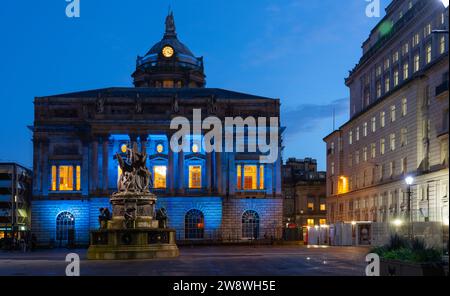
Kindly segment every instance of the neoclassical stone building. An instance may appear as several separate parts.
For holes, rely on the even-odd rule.
[[[411,220],[417,222],[431,222],[445,225],[448,232],[449,214],[449,168],[448,132],[449,128],[449,84],[448,33],[441,33],[449,27],[448,11],[440,1],[418,0],[405,1],[393,0],[386,10],[386,15],[372,31],[369,38],[363,43],[363,56],[345,81],[350,90],[350,120],[323,139],[327,144],[327,197],[328,219],[330,223],[368,221],[390,224],[395,221],[402,223],[408,220],[408,186],[405,181],[407,176],[415,178],[411,187]]]
[[[32,211],[32,230],[41,245],[53,244],[64,245],[71,237],[80,245],[88,244],[89,230],[98,228],[99,208],[109,206],[109,195],[116,190],[118,177],[120,173],[116,153],[124,153],[127,147],[137,145],[148,154],[147,164],[154,177],[153,191],[158,195],[158,206],[166,208],[169,216],[169,226],[176,229],[178,240],[236,240],[280,236],[282,223],[281,170],[281,157],[274,163],[264,164],[259,161],[260,152],[221,152],[206,153],[201,144],[204,134],[191,134],[188,138],[190,151],[173,152],[168,142],[175,131],[170,129],[170,122],[174,117],[181,116],[192,119],[194,109],[201,109],[202,117],[216,116],[223,121],[225,117],[279,117],[280,99],[267,98],[220,89],[206,88],[203,59],[195,57],[189,49],[177,39],[173,14],[166,18],[166,29],[163,39],[152,47],[146,55],[137,59],[136,70],[132,75],[135,87],[122,87],[93,90],[35,98],[35,120],[33,128],[34,158],[34,173]],[[281,147],[281,136],[277,145]]]

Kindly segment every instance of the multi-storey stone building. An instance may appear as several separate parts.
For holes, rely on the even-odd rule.
[[[65,244],[72,233],[77,244],[88,244],[90,230],[98,227],[99,208],[109,206],[109,197],[117,188],[117,182],[120,171],[116,154],[125,153],[131,145],[137,145],[148,154],[147,165],[153,175],[153,190],[158,196],[157,206],[166,208],[169,218],[169,226],[176,229],[178,240],[237,240],[281,235],[282,222],[281,161],[280,156],[275,163],[261,163],[261,152],[206,152],[202,144],[204,134],[192,134],[185,139],[189,146],[187,150],[175,153],[170,147],[170,139],[176,130],[170,129],[171,120],[176,117],[185,117],[192,121],[194,109],[201,109],[201,117],[216,116],[223,122],[226,117],[279,117],[280,100],[256,96],[221,89],[205,88],[205,79],[203,58],[197,58],[177,37],[173,15],[166,18],[166,31],[162,40],[152,47],[144,57],[138,57],[136,70],[133,74],[135,87],[109,88],[35,98],[35,121],[33,129],[34,155],[34,172],[32,214],[32,231],[36,234],[39,244]],[[275,145],[281,148],[281,137]]]
[[[282,167],[283,173],[282,188],[284,200],[284,211],[283,215],[285,224],[295,223],[299,227],[324,225],[327,223],[326,216],[326,172],[317,172],[317,160],[309,158],[301,159],[289,158]]]
[[[405,221],[409,216],[406,176],[415,177],[411,189],[411,215],[413,221],[441,222],[448,227],[448,196],[449,192],[448,147],[449,108],[448,93],[449,62],[448,57],[448,33],[442,32],[448,29],[448,12],[440,1],[418,0],[405,1],[395,0],[386,8],[386,15],[372,31],[369,38],[363,43],[363,56],[346,80],[346,84],[350,89],[350,120],[323,140],[327,143],[327,197],[328,218],[330,222],[372,221],[381,222]]]

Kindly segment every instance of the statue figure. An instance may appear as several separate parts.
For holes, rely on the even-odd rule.
[[[96,102],[96,112],[100,114],[103,113],[104,113],[105,102],[105,98],[100,95],[99,95]]]
[[[158,220],[158,227],[162,229],[163,229],[167,228],[168,220],[168,216],[166,211],[165,208],[160,208],[162,209],[157,210],[156,215],[156,220]]]
[[[127,149],[127,155],[128,161],[125,161],[120,154],[116,153],[117,158],[122,172],[118,182],[118,188],[119,192],[128,192],[145,193],[149,192],[149,187],[152,186],[151,174],[146,165],[146,160],[147,156],[146,153],[142,153],[138,152],[136,143],[132,149]]]
[[[136,208],[134,207],[130,207],[126,209],[124,213],[125,223],[125,228],[129,229],[131,228],[135,228],[134,225],[135,227],[134,223],[136,219]]]
[[[108,208],[99,208],[100,214],[98,218],[100,226],[100,229],[106,229],[107,227],[107,223],[110,219],[111,221],[111,214]]]

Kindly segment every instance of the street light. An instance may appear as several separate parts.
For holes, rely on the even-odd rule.
[[[414,180],[415,179],[411,176],[409,176],[405,178],[405,181],[408,186],[407,187],[407,213],[409,225],[408,226],[408,236],[411,240],[412,238],[412,224],[411,205],[411,185],[413,184]]]

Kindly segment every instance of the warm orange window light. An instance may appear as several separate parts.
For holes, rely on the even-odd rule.
[[[242,189],[242,173],[241,169],[242,169],[241,165],[237,165],[237,189],[240,190]]]
[[[51,189],[52,191],[56,191],[57,189],[57,168],[56,166],[52,166],[52,185]]]
[[[326,211],[326,204],[320,204],[320,211]]]
[[[81,168],[80,166],[76,166],[76,190],[79,191],[81,190]]]
[[[62,191],[72,191],[74,190],[73,181],[73,176],[74,178],[73,171],[73,166],[60,166],[59,169],[59,190]]]
[[[348,177],[342,176],[340,176],[338,182],[338,194],[344,194],[348,192],[349,190],[349,186]]]
[[[192,165],[194,166],[189,166],[189,188],[194,189],[200,189],[201,187],[201,166],[199,165]]]
[[[154,166],[153,170],[154,172],[154,188],[157,189],[165,189],[166,187],[167,166]]]
[[[248,165],[244,166],[244,189],[247,190],[256,190],[257,188],[257,166],[255,165]]]
[[[320,219],[319,222],[320,225],[326,225],[326,221],[327,223],[326,219]]]
[[[163,88],[174,88],[174,81],[172,80],[164,80],[163,83]]]
[[[314,226],[314,219],[307,219],[307,225],[310,226]]]
[[[259,188],[260,190],[264,190],[264,185],[265,187],[264,180],[264,166],[260,166],[259,177]]]

